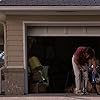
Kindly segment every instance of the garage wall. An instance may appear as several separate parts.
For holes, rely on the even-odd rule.
[[[96,20],[100,21],[100,16],[22,16],[18,15],[20,16],[7,16],[7,66],[23,66],[23,28],[22,24],[23,20],[26,21],[47,21],[45,20],[54,21],[75,21],[73,20],[78,21],[98,21]]]

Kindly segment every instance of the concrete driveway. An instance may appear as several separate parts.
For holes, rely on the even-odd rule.
[[[71,94],[44,94],[46,95],[43,94],[39,95],[41,94],[37,95],[32,95],[18,96],[0,96],[0,100],[100,100],[100,95],[92,94],[90,95],[78,96]]]
[[[1,97],[0,100],[100,100],[100,97]]]

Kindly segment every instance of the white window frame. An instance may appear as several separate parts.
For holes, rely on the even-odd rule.
[[[23,54],[24,64],[25,76],[25,80],[24,84],[25,82],[24,87],[25,85],[24,89],[25,88],[24,92],[26,93],[24,94],[28,94],[28,84],[27,69],[27,48],[26,50],[27,46],[26,42],[27,44],[26,36],[27,38],[27,33],[25,31],[25,27],[28,26],[100,26],[100,21],[23,21]],[[68,35],[65,34],[66,37],[71,36],[100,36],[100,34],[66,34]]]

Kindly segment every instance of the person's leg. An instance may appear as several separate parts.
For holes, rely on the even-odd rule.
[[[87,70],[83,72],[83,92],[86,93],[87,93],[87,89],[88,77],[88,71]]]
[[[81,92],[80,85],[81,81],[80,77],[81,79],[80,74],[81,74],[79,68],[78,70],[78,66],[75,64],[74,59],[74,55],[72,58],[72,64],[74,72],[75,78],[76,91],[77,92]]]

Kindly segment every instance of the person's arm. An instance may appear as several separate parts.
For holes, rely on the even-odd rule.
[[[97,64],[96,62],[96,58],[93,58],[91,59],[93,67],[93,72],[96,72],[96,68]]]

